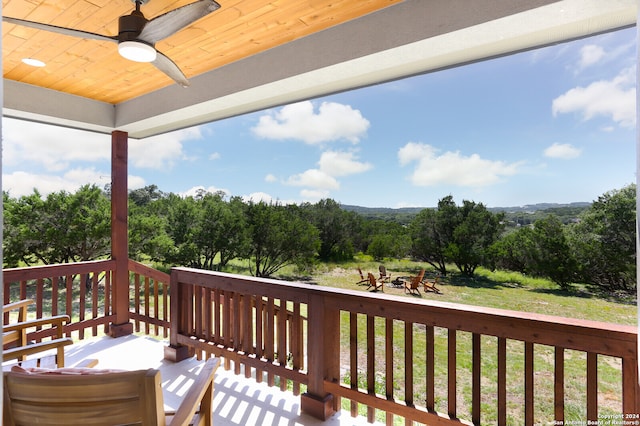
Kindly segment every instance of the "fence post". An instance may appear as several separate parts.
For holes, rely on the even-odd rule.
[[[164,358],[173,362],[178,362],[193,356],[195,352],[194,349],[178,343],[178,336],[180,332],[185,332],[186,324],[186,316],[188,313],[184,308],[187,302],[186,298],[190,295],[187,289],[188,284],[180,284],[177,272],[172,270],[170,276],[170,309],[169,313],[170,323],[170,344],[164,348]]]
[[[331,307],[324,296],[320,294],[312,294],[309,299],[308,310],[308,383],[307,392],[301,396],[301,411],[324,421],[335,413],[336,407],[333,395],[325,391],[324,380],[337,381],[339,377],[340,341],[340,330],[339,311]]]

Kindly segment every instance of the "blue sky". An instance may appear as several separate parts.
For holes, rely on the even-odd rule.
[[[200,188],[225,191],[227,195],[284,202],[315,202],[325,197],[342,203],[372,207],[434,207],[443,196],[452,195],[458,204],[467,199],[492,207],[513,206],[545,202],[558,203],[592,201],[605,192],[636,182],[636,38],[635,27],[582,40],[253,113],[152,138],[129,142],[129,189],[155,184],[163,191],[190,195]],[[85,183],[95,183],[102,186],[110,180],[110,137],[3,118],[3,189],[15,197],[32,193],[34,187],[43,194],[63,190],[72,192]]]

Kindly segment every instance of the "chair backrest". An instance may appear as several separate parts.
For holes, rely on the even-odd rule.
[[[386,274],[386,269],[384,265],[380,265],[379,267],[379,271],[381,275],[382,276],[386,276],[387,272]]]
[[[362,280],[366,279],[365,278],[361,269],[361,267],[357,267],[357,269],[359,273]]]
[[[368,278],[370,286],[378,287],[378,283],[376,278],[373,274],[369,272],[368,274]]]
[[[145,426],[166,425],[165,419],[160,374],[158,370],[151,369],[125,372],[106,372],[99,370],[91,374],[47,374],[12,372],[4,372],[3,425],[37,425],[100,425],[139,424]]]
[[[418,275],[413,277],[411,281],[411,288],[413,289],[417,289],[421,283],[423,279],[425,273],[425,269],[421,269]]]

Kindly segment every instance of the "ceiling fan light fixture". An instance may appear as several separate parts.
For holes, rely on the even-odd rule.
[[[35,67],[44,67],[46,64],[44,62],[34,58],[23,58],[22,61],[25,64]]]
[[[118,51],[121,56],[132,61],[139,62],[153,62],[156,58],[157,53],[155,48],[145,43],[137,41],[123,41],[118,44]]]

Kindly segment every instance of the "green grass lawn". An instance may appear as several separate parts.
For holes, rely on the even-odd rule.
[[[445,278],[440,280],[438,287],[442,290],[442,294],[428,293],[421,292],[421,299],[456,303],[576,318],[630,325],[637,325],[637,316],[636,301],[634,295],[603,295],[583,285],[574,284],[572,290],[564,291],[549,280],[525,277],[518,273],[493,272],[480,268],[474,278],[463,277],[453,269]],[[364,258],[358,262],[339,264],[323,264],[317,267],[311,278],[312,282],[324,286],[364,291],[366,287],[356,285],[360,278],[356,269],[359,265],[365,274],[370,271],[377,276],[379,263]],[[395,260],[383,263],[392,277],[414,275],[422,268],[433,275],[433,269],[429,264]],[[384,293],[405,296],[403,289],[385,287]]]

